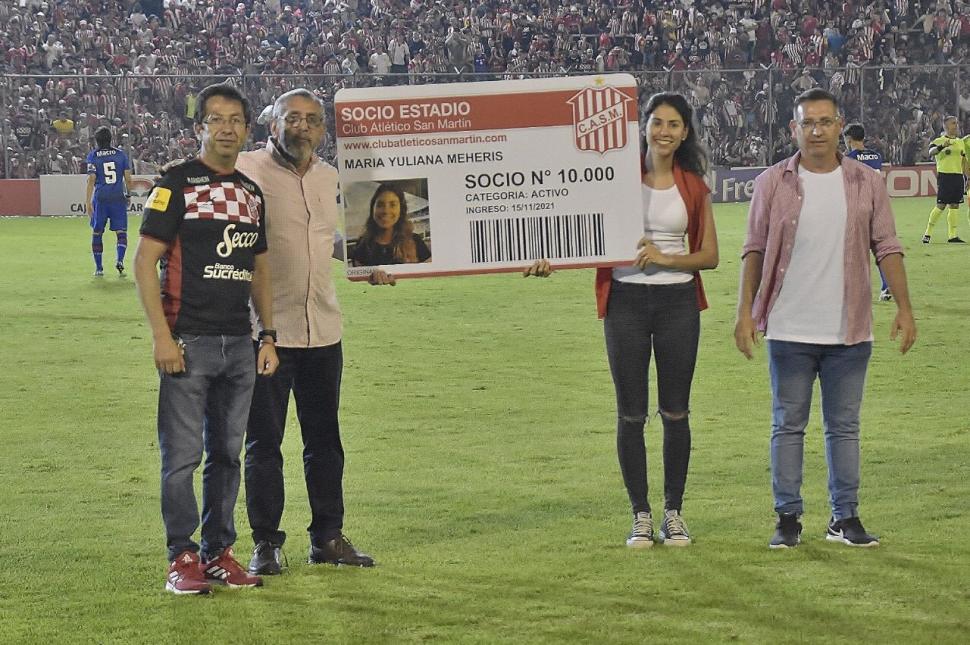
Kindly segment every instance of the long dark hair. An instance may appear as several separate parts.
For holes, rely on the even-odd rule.
[[[360,237],[357,244],[371,249],[377,245],[377,236],[381,233],[381,229],[374,220],[373,213],[374,205],[381,194],[390,192],[395,195],[400,203],[400,216],[393,226],[392,233],[391,248],[394,259],[402,263],[412,263],[417,262],[417,251],[413,236],[414,227],[408,215],[408,208],[405,194],[400,187],[392,183],[381,183],[375,191],[370,201],[364,233]]]
[[[687,128],[687,136],[674,153],[674,159],[677,164],[685,169],[701,176],[705,175],[708,169],[708,151],[697,135],[698,129],[693,110],[684,96],[678,93],[670,92],[663,92],[652,95],[645,108],[645,116],[647,120],[660,105],[668,105],[677,111]],[[646,135],[642,139],[643,154],[647,148]]]

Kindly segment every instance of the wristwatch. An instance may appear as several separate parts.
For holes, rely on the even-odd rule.
[[[262,341],[264,337],[268,337],[272,340],[274,344],[277,342],[277,331],[274,329],[263,329],[258,333],[258,338]]]

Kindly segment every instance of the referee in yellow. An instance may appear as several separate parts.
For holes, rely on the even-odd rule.
[[[948,243],[961,244],[965,242],[957,236],[957,224],[959,216],[959,207],[963,200],[965,171],[968,167],[967,160],[967,147],[970,142],[960,138],[958,120],[956,116],[947,116],[944,120],[944,133],[930,142],[929,154],[935,158],[937,169],[937,202],[929,217],[926,229],[922,238],[923,244],[929,244],[933,229],[946,207],[947,217]]]

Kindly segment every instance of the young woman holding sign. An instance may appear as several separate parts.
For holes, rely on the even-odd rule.
[[[648,375],[651,353],[655,354],[660,417],[663,425],[664,511],[658,534],[665,545],[686,546],[692,541],[681,513],[691,445],[689,402],[700,331],[699,312],[708,306],[698,271],[718,266],[718,245],[710,197],[704,178],[707,168],[707,154],[695,131],[692,109],[681,94],[663,93],[652,96],[646,108],[646,152],[642,161],[644,235],[639,242],[633,266],[597,269],[596,292],[599,317],[603,319],[607,353],[616,393],[617,409],[617,447],[620,466],[634,516],[632,532],[626,542],[630,548],[645,548],[654,545],[654,523],[648,498],[644,427],[649,416]],[[524,275],[548,276],[551,272],[548,260],[541,260],[525,270]]]

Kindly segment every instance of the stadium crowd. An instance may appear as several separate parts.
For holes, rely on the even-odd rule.
[[[892,163],[910,164],[925,156],[925,142],[941,129],[944,115],[970,109],[970,20],[970,3],[959,0],[893,0],[826,2],[814,0],[600,0],[573,2],[566,0],[160,0],[15,0],[0,3],[0,113],[5,153],[0,159],[0,176],[23,178],[40,174],[81,172],[97,126],[110,124],[132,156],[136,173],[152,173],[158,165],[196,149],[191,126],[197,90],[211,82],[228,78],[239,83],[258,107],[296,85],[314,87],[327,103],[340,87],[623,71],[638,75],[644,95],[668,88],[686,93],[699,112],[702,134],[717,165],[763,165],[793,152],[787,124],[795,95],[817,85],[838,94],[848,119],[869,122],[874,146]],[[335,154],[332,135],[323,156]],[[254,141],[267,136],[264,129],[256,127]]]

